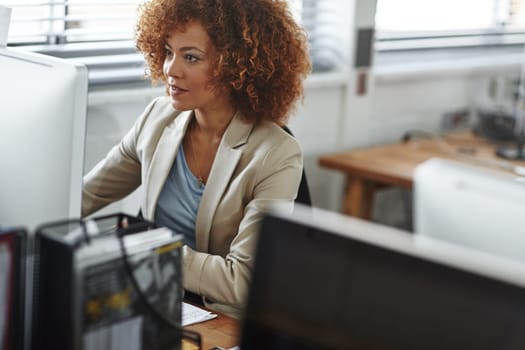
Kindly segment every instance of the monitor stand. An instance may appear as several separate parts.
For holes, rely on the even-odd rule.
[[[525,160],[525,151],[524,147],[525,141],[525,134],[521,133],[520,135],[516,135],[516,139],[514,144],[508,144],[499,146],[496,150],[496,155],[502,158],[512,160]]]
[[[503,158],[511,160],[525,160],[525,156],[523,147],[525,143],[525,62],[521,66],[518,89],[516,99],[514,106],[515,123],[514,128],[514,145],[508,144],[499,146],[496,151],[496,155]],[[525,56],[525,49],[522,54]]]
[[[514,146],[509,146],[511,145],[503,146],[499,146],[496,151],[496,155],[502,158],[512,160],[525,160],[525,151],[523,148],[523,143],[518,143]]]

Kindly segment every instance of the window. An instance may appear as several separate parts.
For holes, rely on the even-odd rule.
[[[127,83],[140,81],[144,71],[143,57],[135,52],[133,40],[133,33],[136,17],[137,5],[145,0],[0,0],[0,4],[12,8],[11,24],[9,32],[8,45],[70,59],[77,60],[88,65],[91,84],[100,84],[122,82]],[[342,0],[289,0],[294,13],[308,32],[312,59],[315,71],[329,71],[336,68],[341,59],[341,46],[331,33],[340,31],[334,25],[338,9],[337,2]]]
[[[424,48],[482,46],[509,44],[523,44],[525,40],[525,0],[381,0],[377,0],[376,26],[377,32],[377,49],[382,50],[411,49]]]
[[[16,4],[4,4],[13,9],[9,40],[13,45],[30,44],[59,44],[92,41],[115,40],[130,39],[130,31],[133,27],[135,18],[134,13],[140,0],[73,0],[53,1],[17,0]],[[0,0],[0,4],[6,2]]]

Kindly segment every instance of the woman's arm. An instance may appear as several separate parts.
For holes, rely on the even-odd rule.
[[[158,99],[150,103],[143,113],[137,120],[134,125],[119,143],[111,149],[104,159],[103,159],[92,169],[84,176],[83,183],[82,206],[82,216],[86,216],[96,211],[113,202],[121,199],[136,189],[141,183],[141,161],[137,149],[137,141],[145,124],[147,119],[152,112]]]

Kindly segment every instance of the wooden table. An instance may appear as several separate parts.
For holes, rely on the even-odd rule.
[[[496,156],[495,152],[496,146],[470,132],[459,132],[433,138],[415,138],[409,141],[324,155],[319,158],[320,166],[340,171],[346,174],[346,187],[342,207],[342,211],[346,214],[369,220],[371,215],[374,191],[385,186],[398,186],[403,188],[412,189],[413,181],[413,174],[415,167],[426,160],[435,157],[445,158],[506,171],[504,168],[510,168],[516,165],[525,166],[525,162],[510,162]]]
[[[202,342],[202,350],[209,350],[215,346],[219,346],[227,349],[240,344],[240,321],[226,315],[218,313],[217,317],[210,320],[185,327],[187,329],[195,331],[201,334]]]

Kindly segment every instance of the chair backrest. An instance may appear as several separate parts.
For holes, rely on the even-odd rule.
[[[297,199],[294,201],[308,206],[312,206],[311,198],[308,184],[306,176],[304,169],[303,170],[302,175],[298,191]],[[290,129],[286,126],[282,126],[283,130],[284,130],[289,134],[293,136],[294,136]]]

